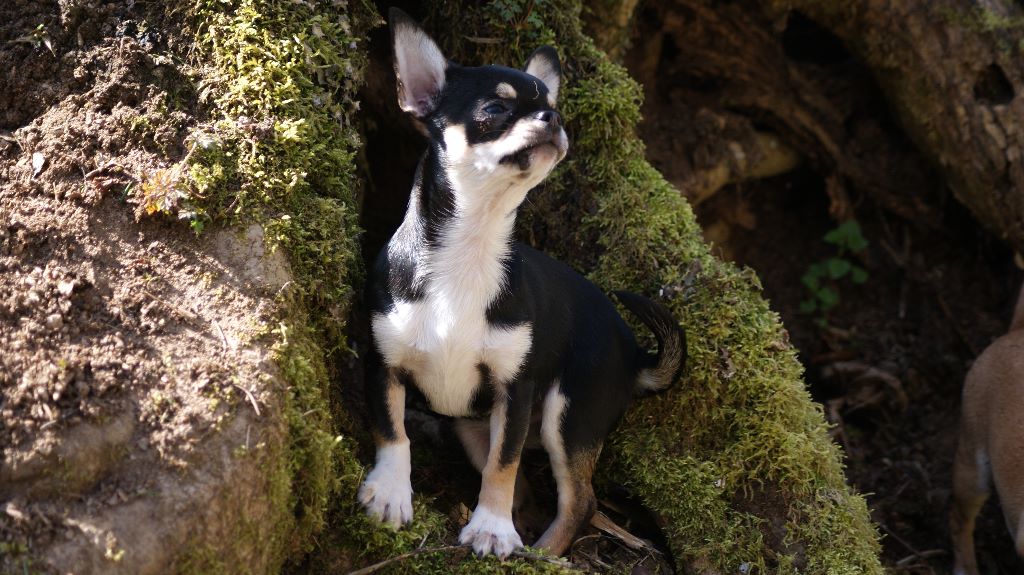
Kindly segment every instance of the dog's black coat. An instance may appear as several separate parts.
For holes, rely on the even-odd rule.
[[[558,379],[564,394],[574,406],[592,405],[584,417],[565,420],[566,446],[590,447],[607,436],[636,393],[635,380],[640,369],[651,366],[656,360],[639,350],[632,332],[608,298],[590,282],[569,267],[526,245],[516,243],[506,264],[506,288],[487,310],[487,321],[493,325],[515,325],[527,322],[533,326],[533,343],[519,376],[509,387],[510,400],[529,397],[530,404],[546,392],[546,385]],[[377,259],[370,277],[371,312],[385,314],[391,311],[397,299],[417,300],[421,297],[411,282],[415,269],[396,270],[412,261],[407,259],[395,266],[385,248]],[[482,400],[473,402],[475,415],[485,415],[493,396],[487,366],[481,366],[477,394]],[[388,421],[374,418],[378,433],[389,439],[395,434]],[[415,385],[410,376],[404,381]],[[430,226],[424,220],[421,230]]]
[[[633,334],[607,296],[573,269],[526,245],[514,242],[502,256],[500,288],[483,311],[489,328],[530,327],[529,349],[513,378],[497,382],[491,366],[481,361],[476,367],[476,381],[444,382],[448,385],[473,385],[470,403],[458,417],[483,417],[500,405],[505,411],[504,432],[498,454],[500,465],[516,464],[531,424],[531,413],[555,385],[566,403],[558,431],[569,460],[577,453],[590,452],[593,457],[640,389],[662,389],[678,377],[685,359],[685,340],[682,331],[664,308],[640,296],[624,293],[619,299],[654,331],[660,344],[657,355],[639,349]],[[501,158],[498,164],[520,170],[525,180],[534,161],[533,150],[565,137],[546,84],[533,75],[501,66],[469,68],[447,62],[442,92],[435,94],[418,94],[413,106],[426,112],[415,115],[428,139],[428,147],[416,171],[404,221],[377,258],[370,274],[368,298],[372,317],[388,317],[399,304],[425,301],[436,271],[422,266],[446,246],[444,232],[457,218],[457,191],[451,180],[453,161],[446,144],[446,129],[458,126],[469,148],[488,145],[508,135],[521,120],[547,127]],[[379,353],[372,361],[381,365],[380,374],[368,380],[367,395],[375,437],[386,443],[399,439],[389,411],[388,386],[397,383],[407,388],[417,388],[416,376],[401,365],[386,366]],[[560,76],[556,54],[548,47],[534,52]],[[639,384],[642,372],[667,366],[670,373],[658,373],[656,383]],[[404,25],[405,15],[392,11],[392,21]],[[497,97],[510,86],[515,97]],[[406,88],[399,84],[400,101]]]

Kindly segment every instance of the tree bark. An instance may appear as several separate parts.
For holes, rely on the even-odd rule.
[[[1009,0],[860,0],[848,2],[826,3],[808,1],[771,3],[777,15],[790,7],[799,9],[838,35],[869,68],[879,83],[904,129],[924,154],[938,166],[957,198],[983,223],[1020,251],[1024,251],[1024,170],[1022,166],[1024,99],[1017,97],[1024,81],[1024,61],[1020,60],[1024,37],[1024,7]]]
[[[672,104],[689,121],[708,108],[718,115],[736,114],[774,130],[829,180],[834,216],[848,218],[850,195],[869,194],[884,208],[928,229],[940,226],[937,176],[980,222],[1019,251],[1024,251],[1024,170],[1021,165],[1024,101],[1016,96],[1024,81],[1024,65],[1020,57],[1024,39],[1024,8],[1009,0],[927,0],[820,2],[812,0],[720,3],[707,0],[679,0],[651,3],[631,19],[597,13],[590,21],[603,23],[591,29],[607,42],[615,42],[616,34],[607,28],[612,21],[635,27],[634,46],[625,59],[644,85],[649,102],[645,117],[651,122],[651,105]],[[705,132],[684,156],[683,169],[659,165],[685,192],[692,173],[706,168],[696,151],[713,147]],[[718,147],[724,154],[737,140],[725,136]],[[694,128],[682,127],[679,138],[693,137]],[[801,45],[801,36],[814,35],[812,46]],[[671,43],[672,57],[666,56],[665,42]]]

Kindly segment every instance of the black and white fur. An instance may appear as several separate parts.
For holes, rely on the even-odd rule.
[[[377,447],[376,462],[358,496],[370,515],[397,527],[412,520],[410,444],[403,425],[406,389],[420,392],[435,412],[454,418],[456,431],[483,477],[478,505],[459,538],[480,553],[504,557],[523,544],[512,523],[513,498],[521,453],[531,426],[538,427],[541,443],[549,455],[558,490],[558,516],[536,544],[560,555],[596,508],[591,479],[602,444],[638,391],[664,389],[677,379],[685,361],[685,336],[666,309],[636,294],[620,293],[620,300],[652,329],[660,342],[657,356],[643,351],[609,299],[597,287],[566,266],[512,239],[516,210],[531,188],[539,184],[565,155],[569,144],[556,107],[562,72],[556,52],[548,46],[534,52],[523,71],[498,66],[464,67],[447,61],[435,43],[405,13],[392,8],[390,18],[400,107],[413,116],[430,141],[416,173],[405,218],[373,266],[370,285],[372,333],[381,369],[368,383],[367,395]]]

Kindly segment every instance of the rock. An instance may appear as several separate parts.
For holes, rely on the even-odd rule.
[[[59,314],[51,314],[47,316],[45,322],[46,326],[51,329],[60,329],[64,324],[62,316]]]

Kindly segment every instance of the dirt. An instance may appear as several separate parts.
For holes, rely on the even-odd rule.
[[[264,303],[288,278],[282,259],[264,254],[261,229],[234,232],[211,230],[199,238],[184,225],[158,216],[143,217],[140,183],[181,159],[189,128],[195,122],[172,41],[160,31],[162,14],[148,14],[143,4],[93,1],[47,2],[13,0],[0,6],[0,69],[12,71],[0,76],[0,346],[0,564],[0,572],[158,572],[193,538],[204,532],[231,532],[225,525],[245,514],[224,496],[260,491],[260,457],[239,459],[236,452],[281,440],[270,392],[279,380],[269,359],[265,326],[273,311]],[[252,500],[252,518],[266,512],[259,500]]]

